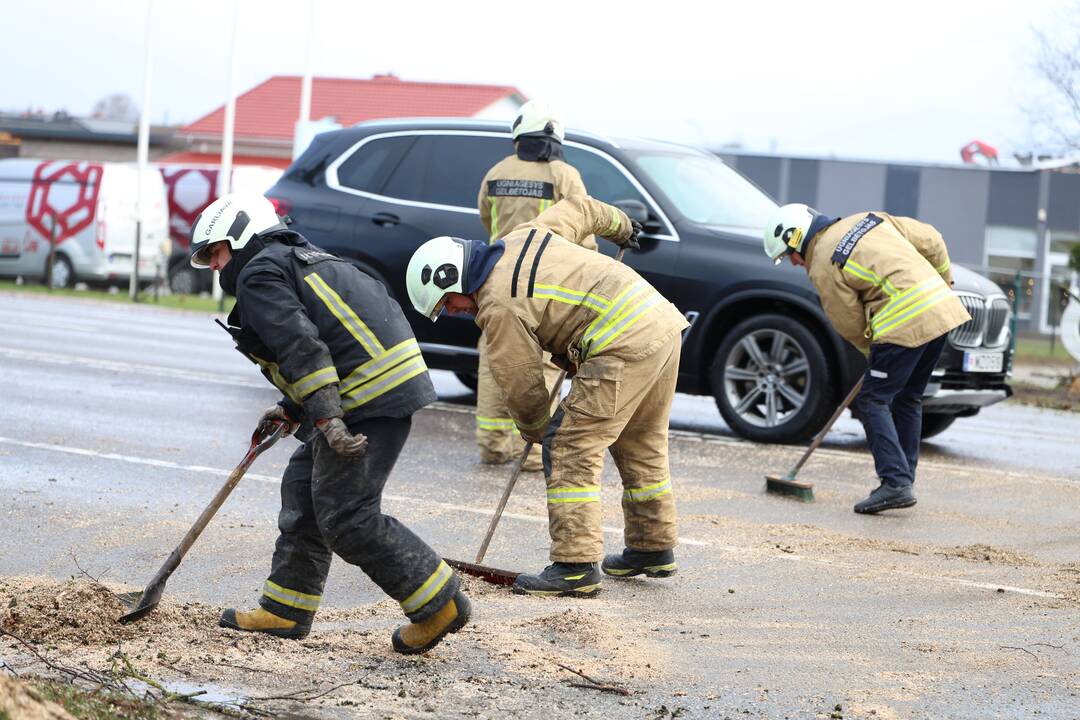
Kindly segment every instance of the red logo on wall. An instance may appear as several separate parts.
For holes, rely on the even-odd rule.
[[[94,220],[102,173],[102,165],[92,163],[69,163],[45,162],[36,167],[26,208],[26,221],[47,240],[52,236],[54,222],[56,227],[55,241],[58,245],[90,226]]]
[[[191,227],[198,216],[216,197],[217,182],[219,171],[215,169],[183,168],[174,168],[162,167],[161,171],[167,190],[170,236],[175,246],[185,248],[189,246]]]

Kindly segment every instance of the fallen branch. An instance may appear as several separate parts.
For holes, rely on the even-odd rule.
[[[1063,645],[1055,645],[1047,643],[1039,642],[1037,643],[1031,643],[1026,647],[1032,647],[1041,646],[1050,648],[1060,650],[1067,655],[1071,654],[1066,650],[1065,650]]]
[[[252,700],[264,701],[279,700],[288,700],[293,701],[306,702],[318,699],[341,688],[363,684],[363,681],[371,674],[370,671],[359,678],[354,680],[336,685],[312,695],[302,696],[307,691],[303,690],[299,690],[286,694],[274,696],[258,696],[249,698]],[[387,689],[383,687],[373,687],[364,685],[372,689]]]
[[[576,687],[614,693],[624,696],[632,696],[632,691],[626,688],[599,681],[578,670],[561,663],[556,663],[557,666],[578,676],[587,681],[587,683],[568,683],[572,687]]]
[[[82,567],[77,558],[76,552],[72,549],[70,556],[74,564],[81,574],[94,583],[98,587],[107,592],[123,604],[127,604],[121,596],[114,592],[106,586],[96,577],[92,575]],[[103,577],[112,569],[108,567],[101,575]]]
[[[1035,658],[1038,663],[1039,659],[1037,655],[1026,648],[1013,646],[1000,646],[1000,649],[1005,650],[1015,650],[1023,652]]]
[[[0,635],[6,635],[14,639],[34,656],[40,662],[50,669],[67,676],[70,682],[79,679],[95,684],[103,684],[108,682],[107,678],[92,671],[85,673],[71,668],[50,660],[38,651],[28,641],[11,631],[0,628]]]

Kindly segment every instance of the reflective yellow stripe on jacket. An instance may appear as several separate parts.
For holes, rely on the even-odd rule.
[[[664,298],[645,282],[640,282],[626,288],[610,302],[608,308],[599,314],[586,329],[581,342],[583,359],[601,350],[640,320],[648,310],[664,301]]]
[[[516,428],[513,418],[500,418],[484,417],[477,415],[476,418],[478,429],[494,431],[512,431]]]
[[[951,290],[938,275],[928,279],[892,299],[871,321],[872,336],[875,340],[913,319],[951,295]]]

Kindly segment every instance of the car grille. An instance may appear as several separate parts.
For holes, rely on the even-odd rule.
[[[988,299],[976,294],[961,292],[955,293],[971,316],[971,320],[949,332],[949,340],[954,346],[964,348],[991,347],[1000,347],[1007,342],[1011,309],[1007,300],[1003,297]]]

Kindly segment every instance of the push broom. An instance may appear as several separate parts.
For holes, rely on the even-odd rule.
[[[847,396],[839,406],[825,425],[815,437],[809,448],[805,451],[792,469],[786,474],[782,476],[774,475],[766,475],[766,492],[789,496],[805,502],[812,502],[814,498],[812,483],[796,480],[796,475],[811,455],[820,445],[828,432],[839,417],[849,406],[861,389],[864,379],[860,377]]]

